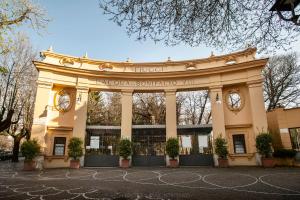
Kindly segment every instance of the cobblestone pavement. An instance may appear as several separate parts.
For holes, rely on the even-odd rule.
[[[191,200],[196,199],[273,199],[300,199],[300,168],[283,168],[265,169],[258,167],[232,167],[227,169],[223,169],[208,167],[200,167],[171,169],[167,168],[132,168],[124,170],[119,168],[83,168],[79,170],[59,169],[49,169],[41,171],[26,172],[22,170],[22,164],[13,165],[7,162],[0,162],[0,200],[19,200],[42,200],[53,199],[58,200],[63,199],[70,200],[87,199],[91,200],[102,199],[117,199],[121,200],[134,199],[187,199]]]

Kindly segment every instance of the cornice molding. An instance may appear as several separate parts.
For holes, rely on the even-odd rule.
[[[248,56],[253,56],[253,60],[256,52],[256,48],[248,48],[244,50],[232,53],[218,56],[211,56],[207,58],[198,59],[194,59],[177,61],[167,61],[169,60],[162,62],[138,62],[134,63],[130,62],[120,62],[105,60],[101,60],[91,59],[83,57],[76,57],[68,55],[56,53],[51,51],[42,51],[41,54],[43,57],[47,57],[56,58],[60,60],[68,60],[77,62],[82,63],[92,64],[101,66],[104,64],[109,64],[117,66],[140,66],[142,65],[146,67],[147,66],[155,66],[176,65],[187,65],[204,63],[220,61],[225,60],[223,61],[235,60],[239,57]]]
[[[46,63],[38,61],[34,61],[35,66],[38,70],[42,70],[61,73],[90,77],[101,78],[116,79],[132,79],[136,80],[141,79],[158,79],[165,78],[163,79],[180,78],[187,78],[200,76],[232,72],[237,71],[245,70],[251,68],[263,68],[269,59],[260,59],[258,60],[254,60],[252,61],[235,64],[209,68],[185,71],[160,72],[146,72],[148,73],[140,72],[126,72],[100,71],[83,69],[57,65],[53,64]]]

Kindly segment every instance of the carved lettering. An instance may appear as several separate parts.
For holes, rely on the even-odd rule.
[[[125,87],[137,87],[135,88],[144,87],[173,87],[182,85],[186,86],[191,85],[195,85],[194,80],[136,80],[132,81],[128,80],[115,80],[101,79],[97,79],[95,84],[99,84],[108,86]]]
[[[162,66],[159,66],[155,67],[137,67],[133,68],[135,69],[135,72],[145,73],[154,72],[163,72],[163,68]]]

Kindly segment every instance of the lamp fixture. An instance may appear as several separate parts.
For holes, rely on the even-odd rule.
[[[217,92],[216,97],[216,102],[217,104],[221,104],[222,103],[219,97],[219,94]]]

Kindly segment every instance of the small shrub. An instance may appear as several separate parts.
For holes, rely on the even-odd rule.
[[[167,141],[166,147],[166,151],[170,158],[174,160],[176,156],[177,157],[179,154],[179,142],[177,138],[169,138]]]
[[[83,147],[82,149],[83,142],[80,138],[76,137],[72,137],[69,142],[68,147],[68,156],[70,157],[74,160],[78,160],[83,154]]]
[[[272,149],[272,138],[270,134],[268,133],[260,133],[256,138],[256,147],[258,151],[262,156],[266,158],[271,157]]]
[[[279,158],[294,158],[297,152],[295,150],[291,149],[278,149],[274,151],[273,156]]]
[[[216,138],[214,142],[215,146],[215,151],[216,153],[219,157],[220,158],[226,159],[228,154],[227,145],[227,143],[225,139],[220,135],[220,136]]]
[[[38,140],[28,140],[24,142],[23,143],[21,146],[21,152],[23,156],[24,156],[26,161],[30,161],[34,159],[40,152],[40,148],[41,148],[37,141]]]
[[[122,158],[123,156],[123,159],[127,160],[128,158],[132,153],[132,144],[130,140],[128,139],[121,139],[119,143],[119,154]]]

